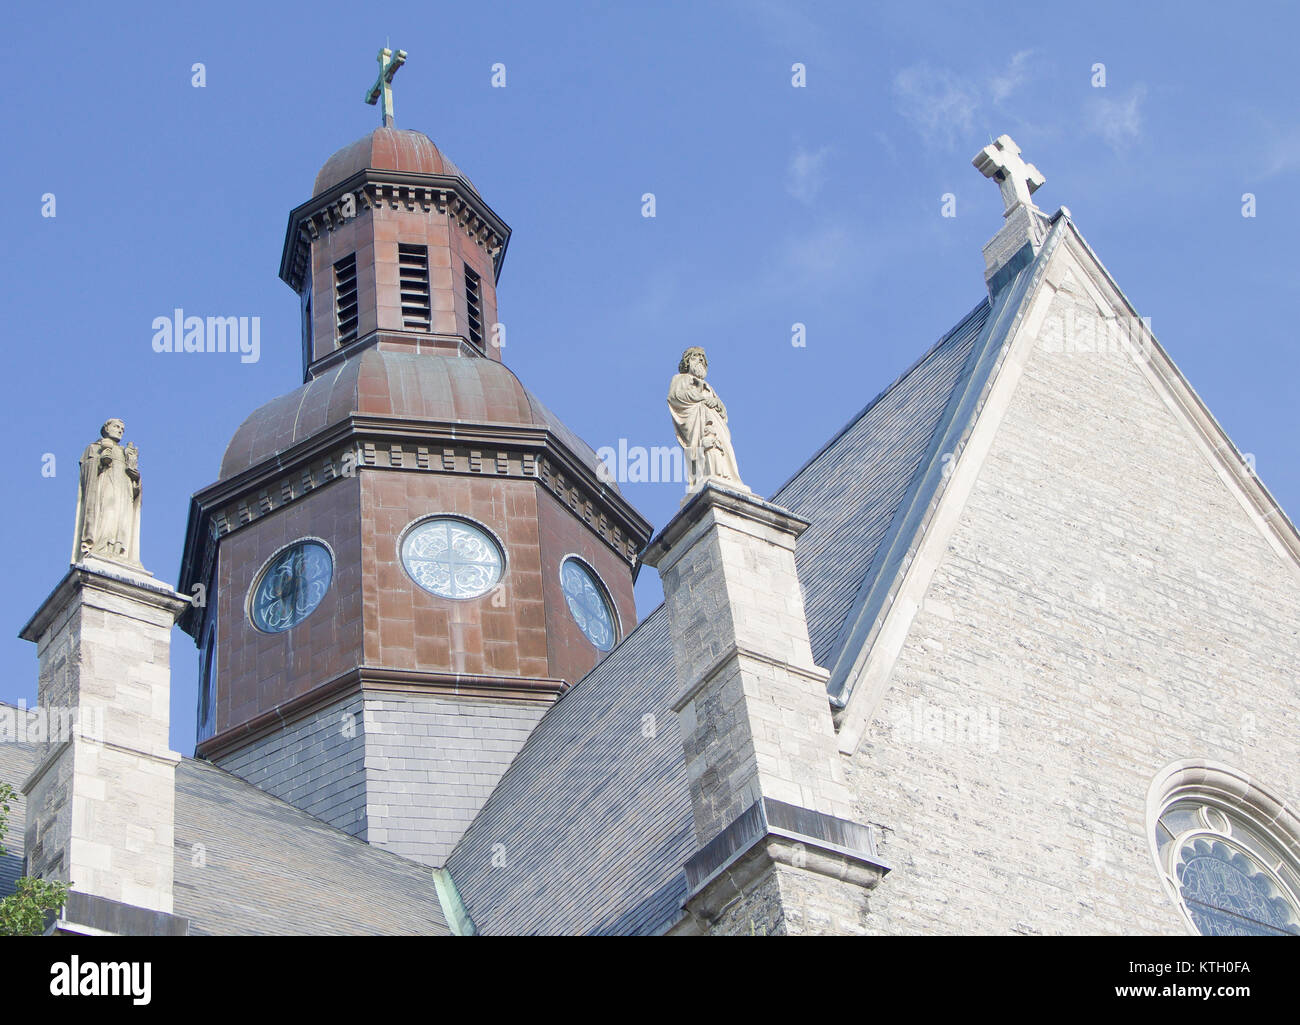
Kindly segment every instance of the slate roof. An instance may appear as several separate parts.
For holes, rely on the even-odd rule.
[[[545,715],[453,852],[447,864],[467,911],[480,933],[659,933],[675,923],[687,890],[682,865],[697,848],[676,714],[669,707],[678,692],[666,615],[662,605]],[[820,666],[835,666],[860,638],[885,599],[877,585],[898,570],[940,487],[943,454],[966,435],[1033,282],[1060,236],[1055,230],[1039,255],[1011,277],[993,300],[982,301],[909,369],[871,402],[771,498],[812,523],[795,548],[814,657]],[[653,715],[653,736],[642,728]]]
[[[450,935],[429,868],[358,840],[206,762],[184,758],[176,771],[174,914],[191,919],[191,935]],[[5,844],[10,855],[0,858],[0,895],[9,894],[22,868],[24,802],[20,795],[12,812]],[[0,779],[19,788],[37,764],[38,744],[0,743]],[[201,844],[202,859],[196,858],[196,844]]]
[[[842,623],[916,473],[955,386],[965,373],[973,346],[988,322],[990,305],[987,299],[966,316],[936,345],[869,405],[777,492],[772,501],[812,522],[796,545],[796,563],[803,586],[814,662],[825,667],[833,660]]]
[[[1060,240],[1067,222],[1060,218],[1036,257],[1008,276],[994,298],[974,310],[932,352],[881,397],[887,407],[906,397],[893,395],[910,387],[922,389],[919,411],[908,405],[896,436],[880,439],[899,448],[878,461],[868,460],[856,483],[880,512],[859,538],[850,531],[837,533],[841,543],[855,549],[852,559],[855,573],[861,570],[855,593],[846,610],[835,604],[825,621],[808,613],[815,660],[831,672],[828,688],[832,701],[841,706],[847,701],[850,672],[858,653],[867,646],[892,600],[896,583],[909,563],[950,474],[948,459],[959,456],[977,419],[992,382],[1037,281]],[[830,492],[828,509],[812,506],[824,520],[837,518],[839,506]],[[800,499],[785,494],[799,479],[778,494],[777,502],[795,508]],[[836,637],[819,650],[817,640],[835,626]],[[802,581],[809,553],[796,549]],[[857,525],[858,515],[847,516],[850,527]],[[891,467],[904,472],[891,476]],[[819,459],[804,469],[811,472]]]
[[[470,917],[481,934],[645,933],[675,915],[686,894],[680,866],[697,849],[677,718],[670,706],[677,689],[666,615],[661,605],[545,715],[449,858],[448,867]]]

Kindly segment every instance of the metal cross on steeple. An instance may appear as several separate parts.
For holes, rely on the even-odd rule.
[[[367,104],[376,105],[382,95],[382,124],[386,127],[393,127],[395,123],[392,94],[392,81],[395,74],[406,61],[407,53],[403,50],[393,51],[387,47],[379,51],[377,60],[380,66],[379,75],[367,94],[365,99]]]
[[[1045,178],[1033,164],[1025,163],[1020,156],[1020,150],[1010,136],[1004,134],[977,154],[972,163],[986,177],[994,178],[999,184],[1005,204],[1005,214],[1009,215],[1020,204],[1034,210],[1031,194],[1045,183]]]

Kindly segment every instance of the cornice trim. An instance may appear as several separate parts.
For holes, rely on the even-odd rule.
[[[228,756],[350,694],[374,695],[379,693],[420,694],[448,697],[510,701],[550,705],[570,687],[564,679],[495,676],[361,666],[347,671],[297,697],[284,702],[238,726],[201,741],[196,747],[196,756],[211,761]]]
[[[308,262],[307,252],[313,239],[351,219],[342,209],[343,196],[350,194],[356,198],[352,216],[381,205],[447,212],[475,243],[484,247],[492,259],[495,282],[499,279],[511,230],[463,177],[366,168],[293,209],[289,215],[279,274],[280,278],[300,293]]]

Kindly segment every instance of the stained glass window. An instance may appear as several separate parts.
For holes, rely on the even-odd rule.
[[[1296,896],[1300,874],[1275,840],[1247,818],[1217,804],[1190,797],[1173,803],[1161,814],[1157,829],[1160,860],[1190,921],[1200,934],[1219,936],[1254,935],[1300,935],[1300,903]]]
[[[576,558],[569,558],[564,561],[561,571],[561,580],[569,611],[588,640],[601,651],[607,651],[613,647],[616,637],[613,613],[603,588],[594,575]]]
[[[263,571],[254,589],[250,607],[250,617],[255,627],[264,632],[272,633],[285,631],[300,623],[317,608],[329,589],[332,579],[332,556],[324,545],[315,541],[300,541],[283,550],[274,557]]]
[[[441,597],[462,600],[476,598],[490,591],[501,578],[504,562],[502,551],[493,538],[484,531],[466,521],[445,517],[438,517],[424,521],[408,532],[402,543],[401,558],[406,571],[421,588]]]

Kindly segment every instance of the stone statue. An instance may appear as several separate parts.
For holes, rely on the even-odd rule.
[[[748,491],[741,481],[729,430],[725,406],[705,379],[707,375],[707,358],[702,348],[692,346],[683,353],[676,375],[671,379],[668,402],[678,441],[684,450],[687,476],[687,495],[695,493],[710,479],[736,490]]]
[[[88,557],[95,557],[139,567],[139,541],[141,485],[137,448],[133,442],[124,447],[120,443],[124,433],[124,422],[119,419],[110,419],[101,428],[101,437],[86,448],[81,458],[73,562],[79,562]]]

